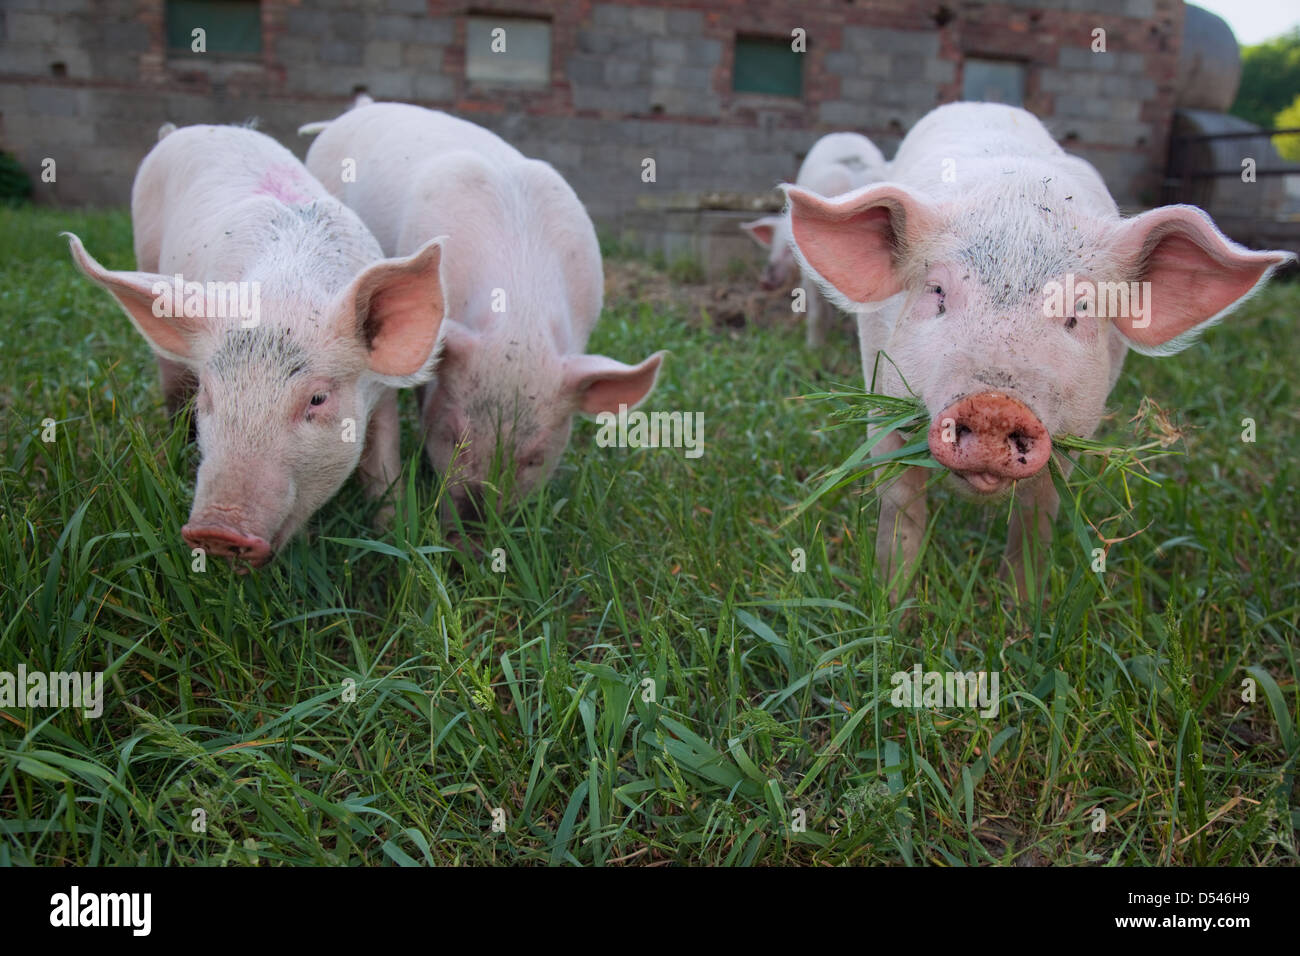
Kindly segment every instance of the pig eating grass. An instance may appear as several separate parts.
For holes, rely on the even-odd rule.
[[[320,132],[307,157],[307,168],[364,220],[388,254],[407,254],[435,235],[448,235],[443,270],[447,307],[436,381],[422,391],[422,415],[429,461],[446,479],[450,505],[443,518],[476,518],[489,495],[505,505],[516,502],[550,476],[568,444],[574,413],[596,414],[636,407],[653,389],[663,356],[657,352],[635,366],[583,351],[603,305],[603,269],[593,224],[572,189],[549,164],[527,158],[487,129],[446,114],[404,104],[363,102],[332,122],[305,126],[300,132]]]
[[[1005,560],[1021,598],[1027,597],[1026,549],[1036,549],[1041,561],[1059,502],[1047,468],[1054,435],[1092,436],[1129,348],[1150,355],[1169,355],[1185,347],[1260,286],[1276,267],[1295,258],[1288,252],[1247,250],[1225,238],[1204,213],[1194,207],[1169,205],[1125,220],[1091,164],[1063,152],[1036,118],[1026,111],[996,104],[958,103],[934,109],[909,132],[891,164],[890,180],[830,200],[792,184],[785,186],[798,258],[842,307],[857,311],[862,358],[868,389],[900,397],[916,394],[930,412],[929,448],[963,495],[991,501],[1015,491]],[[896,597],[915,566],[926,523],[926,469],[911,467],[883,491],[876,557]],[[894,432],[877,447],[878,454],[901,447],[904,439]]]
[[[813,145],[801,165],[795,181],[798,186],[830,198],[887,177],[887,164],[879,149],[866,137],[850,131],[826,134]],[[760,245],[769,250],[769,257],[760,279],[761,288],[769,291],[785,287],[796,269],[788,214],[763,217],[740,226]],[[802,286],[806,296],[806,341],[809,349],[824,345],[827,314],[831,306],[822,297],[810,273],[800,268]]]
[[[93,258],[75,235],[68,234],[73,258],[80,270],[111,293],[158,356],[169,406],[178,409],[195,389],[197,440],[201,455],[192,510],[181,534],[189,546],[255,566],[265,563],[358,467],[370,497],[381,496],[400,471],[395,389],[428,380],[441,322],[440,239],[422,243],[405,258],[384,260],[379,245],[352,211],[330,196],[293,155],[265,135],[239,127],[195,126],[173,131],[164,126],[160,141],[142,162],[133,187],[132,210],[137,271],[109,271]]]

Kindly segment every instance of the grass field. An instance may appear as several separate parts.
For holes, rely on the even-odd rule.
[[[911,614],[890,607],[872,568],[875,510],[857,487],[832,495],[785,523],[819,471],[843,460],[863,438],[850,428],[823,432],[828,406],[794,397],[861,380],[854,342],[843,333],[822,356],[803,349],[801,328],[719,328],[700,315],[612,300],[590,348],[629,361],[660,347],[672,350],[651,407],[704,412],[705,453],[597,448],[594,423],[582,424],[552,485],[519,514],[491,520],[481,546],[505,550],[505,570],[450,549],[433,519],[439,485],[419,459],[410,395],[403,398],[409,495],[392,531],[378,535],[356,480],[265,570],[241,576],[217,560],[197,574],[179,534],[191,497],[196,451],[165,416],[150,352],[108,296],[75,273],[59,231],[72,228],[109,268],[134,268],[126,215],[0,210],[0,513],[0,671],[105,671],[104,713],[0,706],[0,863],[39,864],[1127,864],[1296,865],[1300,821],[1300,671],[1295,650],[1300,619],[1300,400],[1296,378],[1300,285],[1277,283],[1186,353],[1163,361],[1131,355],[1102,429],[1121,443],[1144,395],[1156,399],[1187,436],[1152,472],[1159,486],[1131,481],[1132,511],[1117,509],[1125,488],[1112,476],[1083,489],[1081,509],[1114,539],[1102,574],[1066,516],[1059,522],[1044,605],[1014,606],[997,574],[1007,516],[937,495]],[[894,706],[889,675],[919,665],[925,670],[998,671],[1000,712]],[[1242,441],[1244,417],[1256,421],[1256,441]]]

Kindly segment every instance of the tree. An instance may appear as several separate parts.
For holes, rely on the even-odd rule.
[[[1300,161],[1300,134],[1287,134],[1273,137],[1273,144],[1283,158],[1293,161]],[[1289,106],[1278,113],[1272,124],[1276,128],[1300,129],[1300,94],[1296,95]]]
[[[1238,94],[1230,113],[1266,128],[1273,126],[1277,114],[1290,106],[1300,91],[1300,26],[1285,34],[1257,45],[1242,47],[1242,74]]]

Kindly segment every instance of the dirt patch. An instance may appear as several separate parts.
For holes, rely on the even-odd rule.
[[[687,321],[697,325],[740,329],[748,326],[802,328],[804,315],[793,313],[790,307],[793,282],[783,290],[764,291],[758,287],[758,273],[737,279],[722,279],[701,283],[682,282],[643,261],[606,259],[605,264],[605,301],[610,304],[627,302],[648,304],[657,308],[672,308],[681,312]]]

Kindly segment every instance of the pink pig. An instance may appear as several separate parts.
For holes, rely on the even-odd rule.
[[[201,456],[193,505],[181,535],[192,548],[258,565],[267,561],[358,467],[371,497],[381,496],[400,471],[395,389],[428,380],[441,323],[440,240],[426,241],[404,258],[384,260],[379,245],[355,214],[329,195],[292,154],[265,135],[240,127],[196,126],[176,130],[168,125],[138,171],[131,196],[137,271],[107,271],[70,235],[71,254],[81,270],[113,295],[158,356],[167,401],[174,411],[196,390],[197,440]]]
[[[422,410],[429,459],[448,480],[451,502],[462,517],[475,516],[488,493],[513,502],[549,477],[567,446],[575,413],[595,414],[638,405],[653,389],[663,356],[657,352],[635,366],[583,351],[603,306],[603,268],[594,226],[573,190],[548,163],[526,158],[489,130],[446,114],[406,104],[362,102],[332,122],[305,126],[300,132],[323,130],[308,152],[307,167],[336,195],[357,212],[390,255],[406,255],[433,236],[447,234],[444,270],[447,306],[436,382],[423,389]],[[498,465],[506,488],[489,484]]]
[[[821,137],[809,151],[801,165],[795,181],[800,187],[828,197],[838,196],[861,186],[887,178],[887,163],[878,148],[867,137],[851,132],[834,132]],[[788,214],[766,216],[740,226],[760,245],[769,250],[769,258],[759,282],[764,290],[783,288],[796,268]],[[806,301],[806,341],[809,349],[824,345],[827,310],[832,307],[823,300],[810,274],[800,270]]]
[[[792,229],[800,263],[813,270],[832,299],[858,313],[861,352],[868,388],[896,396],[919,395],[932,417],[929,446],[957,489],[974,499],[997,500],[1016,489],[1005,558],[1022,597],[1026,595],[1025,547],[1049,540],[1059,500],[1047,468],[1054,434],[1093,435],[1129,348],[1152,356],[1176,353],[1258,288],[1276,267],[1295,258],[1285,251],[1249,251],[1226,239],[1201,210],[1186,206],[1163,207],[1125,220],[1091,164],[1063,152],[1035,117],[1023,110],[995,104],[957,103],[934,109],[909,132],[891,164],[891,180],[830,200],[788,184]],[[926,525],[926,468],[911,468],[883,492],[876,560],[895,588],[910,577]],[[901,447],[904,440],[895,432],[877,446],[878,453]]]

